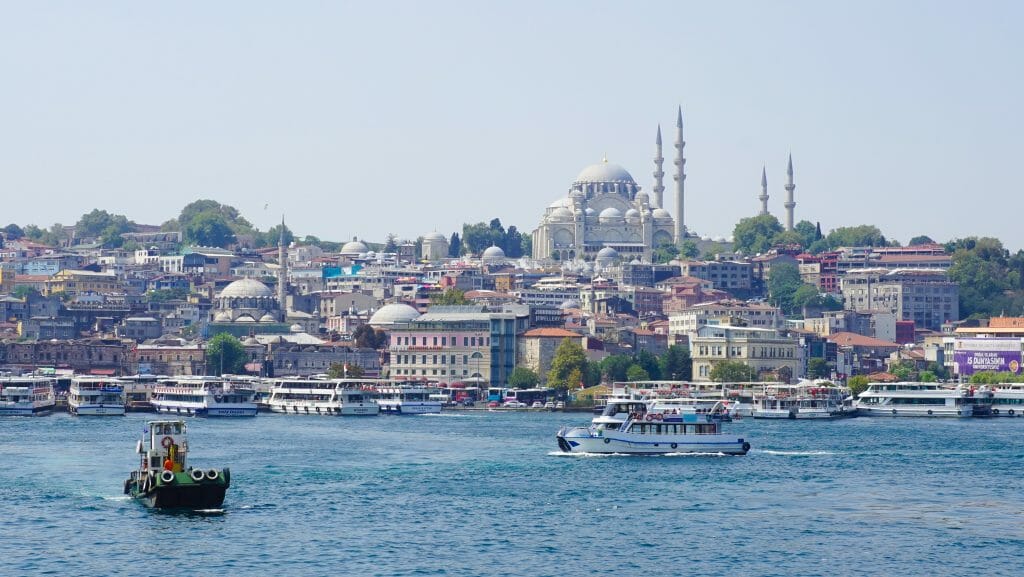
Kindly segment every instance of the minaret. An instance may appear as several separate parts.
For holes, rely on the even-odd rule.
[[[281,313],[281,318],[282,322],[286,321],[287,315],[287,303],[288,261],[287,252],[285,244],[285,228],[284,217],[282,216],[281,228],[280,232],[278,248],[278,260],[279,264],[278,283],[278,297]]]
[[[686,230],[684,222],[684,192],[685,170],[685,160],[683,151],[685,144],[683,137],[683,122],[680,105],[678,110],[677,123],[677,139],[675,145],[677,151],[677,155],[674,163],[677,168],[677,172],[674,177],[676,182],[676,201],[675,244],[680,245],[685,238]]]
[[[659,124],[657,129],[656,144],[656,153],[654,159],[656,169],[653,175],[655,180],[655,184],[653,188],[654,196],[654,200],[657,207],[664,208],[663,199],[663,194],[665,189],[663,182],[664,173],[663,169],[662,138]]]
[[[758,197],[761,202],[761,210],[759,214],[761,216],[769,215],[768,208],[768,202],[769,198],[767,184],[766,169],[763,165],[761,184],[761,195]]]
[[[793,171],[792,158],[790,153],[788,160],[787,173],[787,182],[784,188],[787,192],[787,197],[784,206],[786,210],[786,230],[790,231],[794,230],[794,213],[795,203],[793,194],[795,189],[793,177]]]

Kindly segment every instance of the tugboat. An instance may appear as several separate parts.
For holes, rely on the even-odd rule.
[[[136,451],[140,456],[140,466],[124,483],[124,493],[152,508],[173,509],[207,510],[220,508],[230,483],[229,468],[204,470],[185,466],[188,450],[186,422],[179,420],[165,421],[149,421],[142,437],[137,444]]]

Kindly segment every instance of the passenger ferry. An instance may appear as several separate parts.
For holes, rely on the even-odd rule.
[[[157,382],[163,377],[155,375],[134,375],[120,377],[119,380],[124,384],[126,397],[126,410],[129,412],[150,412],[154,410],[152,402],[153,392]]]
[[[862,416],[913,416],[956,417],[989,416],[992,408],[992,394],[986,390],[976,396],[976,389],[959,386],[952,388],[935,383],[898,382],[896,383],[871,383],[866,390],[859,395],[854,405]]]
[[[442,413],[443,401],[438,399],[439,389],[423,387],[393,386],[377,388],[379,396],[377,401],[381,412],[386,414],[407,415],[430,414],[438,414]]]
[[[283,378],[273,380],[268,406],[271,411],[281,413],[356,416],[375,416],[379,414],[380,408],[376,400],[376,393],[367,382],[356,379],[319,379]]]
[[[126,397],[124,383],[117,379],[108,377],[74,376],[71,382],[68,398],[68,409],[71,414],[86,416],[124,416],[126,409]]]
[[[25,376],[23,377],[0,377],[0,416],[44,416],[52,413],[56,403],[53,384],[53,379],[43,377]]]
[[[253,390],[233,386],[216,377],[181,377],[170,379],[163,379],[154,390],[153,405],[158,413],[210,417],[255,417],[258,411]]]
[[[994,416],[1002,416],[1017,417],[1024,416],[1024,383],[1001,383],[989,387],[993,394],[991,413]]]
[[[709,410],[691,405],[677,408],[656,409],[654,401],[640,406],[638,411],[630,412],[623,423],[616,428],[597,425],[586,427],[564,427],[555,434],[561,451],[570,453],[627,454],[707,453],[733,455],[746,455],[751,445],[744,438],[721,433],[722,420],[714,415],[727,411],[720,401]]]
[[[759,419],[830,419],[855,416],[857,412],[853,405],[853,398],[848,388],[840,387],[830,383],[816,383],[808,381],[797,385],[776,384],[765,386],[762,393],[755,396],[755,404],[752,416]]]

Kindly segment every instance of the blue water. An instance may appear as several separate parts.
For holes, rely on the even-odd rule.
[[[191,463],[203,467],[231,466],[232,482],[222,515],[170,514],[151,511],[121,495],[122,481],[135,463],[134,445],[148,415],[107,418],[0,418],[0,575],[121,575],[177,574],[264,575],[814,575],[1021,575],[1024,565],[1024,419],[958,420],[863,418],[833,422],[743,421],[730,425],[755,445],[748,456],[578,457],[559,454],[553,434],[561,424],[587,422],[586,414],[471,412],[437,416],[352,418],[261,415],[255,419],[190,421]]]

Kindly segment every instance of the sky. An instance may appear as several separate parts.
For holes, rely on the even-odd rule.
[[[18,2],[2,0],[0,13],[0,224],[70,224],[95,207],[147,224],[160,224],[193,200],[207,197],[236,207],[261,230],[285,219],[292,231],[329,240],[411,238],[436,230],[450,235],[465,223],[500,219],[524,232],[535,229],[547,205],[565,195],[578,172],[603,158],[623,166],[650,193],[655,130],[662,124],[669,196],[677,105],[683,108],[686,148],[686,226],[701,236],[730,236],[736,221],[758,213],[762,165],[767,168],[771,213],[783,218],[785,158],[793,153],[797,220],[820,222],[823,230],[870,223],[901,243],[922,233],[940,241],[969,236],[995,236],[1013,251],[1024,248],[1024,227],[1019,226],[1024,158],[1023,2],[823,2],[605,2],[601,1],[429,2]]]

